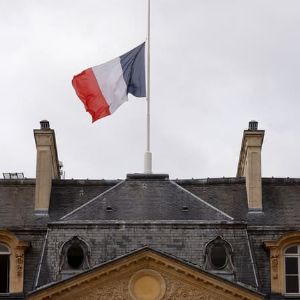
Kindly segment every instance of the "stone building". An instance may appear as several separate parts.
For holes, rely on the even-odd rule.
[[[134,299],[147,300],[170,299],[199,299],[208,300],[231,299],[300,299],[300,179],[286,178],[261,178],[261,151],[264,135],[264,130],[258,130],[256,122],[249,122],[249,129],[244,131],[236,177],[181,180],[170,180],[168,174],[128,174],[125,180],[79,180],[61,179],[55,134],[47,121],[42,121],[40,129],[34,131],[37,153],[36,179],[26,179],[14,174],[6,174],[0,183],[0,299],[76,299],[85,300],[108,299]]]

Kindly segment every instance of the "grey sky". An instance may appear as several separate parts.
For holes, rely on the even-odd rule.
[[[282,0],[209,0],[204,1],[186,0],[152,0],[151,55],[152,129],[151,148],[153,155],[153,171],[169,173],[172,178],[192,178],[235,176],[243,131],[251,119],[259,120],[259,128],[267,130],[263,147],[263,176],[290,177],[300,177],[299,113],[300,109],[300,1]],[[58,1],[32,0],[0,0],[0,86],[1,94],[0,127],[1,143],[0,172],[24,172],[26,177],[35,177],[35,146],[32,130],[39,127],[40,119],[48,119],[56,132],[59,158],[65,164],[66,178],[124,178],[126,173],[143,172],[143,157],[145,149],[146,101],[129,96],[130,100],[111,116],[92,124],[90,116],[76,96],[71,84],[72,77],[84,69],[104,62],[125,53],[145,40],[146,34],[146,0],[81,0]]]

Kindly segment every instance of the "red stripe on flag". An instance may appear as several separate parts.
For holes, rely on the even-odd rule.
[[[107,103],[102,93],[95,76],[93,72],[92,68],[90,68],[85,70],[79,74],[73,77],[72,84],[76,92],[76,93],[83,103],[87,111],[91,114],[93,122],[99,119],[107,116],[111,114]]]

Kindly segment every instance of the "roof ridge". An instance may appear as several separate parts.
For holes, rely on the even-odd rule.
[[[117,187],[125,182],[125,180],[123,180],[121,181],[112,187],[100,194],[95,197],[82,205],[65,215],[58,220],[63,220],[69,216],[80,210],[84,207],[95,201],[99,198],[106,194]]]

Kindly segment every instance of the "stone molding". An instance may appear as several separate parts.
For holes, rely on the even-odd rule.
[[[131,277],[128,284],[128,291],[131,299],[135,300],[139,300],[145,298],[151,298],[151,300],[160,300],[164,297],[166,290],[166,285],[165,280],[162,275],[158,272],[151,269],[143,269],[135,273]]]
[[[9,293],[19,293],[23,292],[24,272],[24,258],[26,248],[28,248],[30,244],[26,241],[22,241],[17,238],[14,234],[8,231],[0,230],[0,242],[6,244],[9,248],[11,252],[10,259],[9,285]]]
[[[74,245],[76,245],[80,246],[83,251],[83,260],[82,264],[78,269],[79,272],[83,270],[86,270],[90,268],[90,260],[91,250],[89,244],[82,238],[78,236],[74,236],[66,242],[60,247],[59,252],[59,273],[66,270],[70,270],[70,267],[68,267],[67,258],[67,253],[70,247]]]
[[[231,274],[235,277],[235,270],[233,262],[233,250],[232,245],[221,236],[217,236],[217,237],[210,241],[205,245],[205,246],[204,269],[212,272],[215,271],[221,271],[225,273],[223,274]],[[214,245],[220,245],[225,248],[224,249],[226,254],[226,261],[223,267],[221,268],[216,268],[211,261],[211,250]]]
[[[284,270],[284,252],[287,247],[296,244],[300,244],[300,231],[295,231],[297,232],[292,232],[284,234],[279,238],[275,240],[269,241],[264,241],[264,246],[269,250],[270,254],[270,265],[271,289],[272,293],[283,294],[285,293],[284,286],[284,281],[285,277]]]
[[[254,291],[240,287],[235,284],[212,275],[169,257],[160,254],[147,249],[135,253],[103,265],[64,281],[41,289],[28,296],[28,299],[54,299],[69,300],[73,299],[84,300],[115,299],[124,299],[133,300],[134,298],[130,296],[130,279],[143,270],[150,270],[162,277],[165,284],[165,292],[162,297],[156,299],[192,299],[213,300],[222,299],[226,300],[233,299],[256,300],[265,298],[264,296]]]

